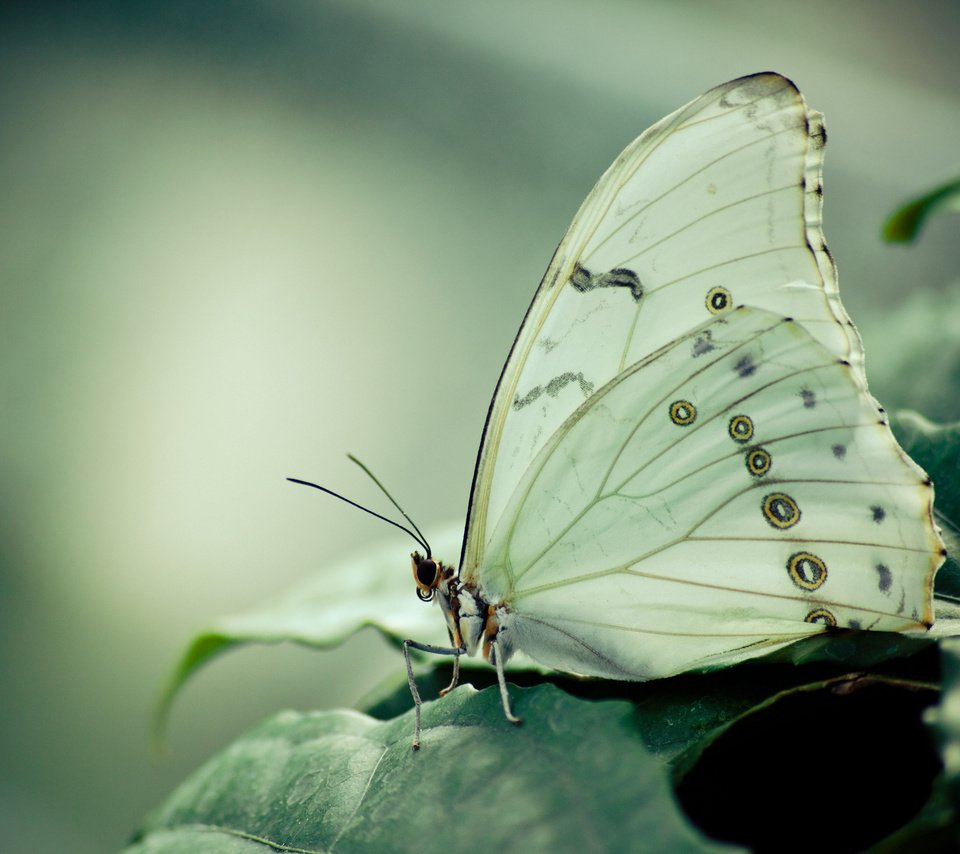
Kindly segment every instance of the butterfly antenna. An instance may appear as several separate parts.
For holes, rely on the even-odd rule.
[[[431,556],[432,552],[427,540],[418,527],[383,485],[363,462],[351,454],[347,454],[348,458],[362,469],[364,472],[378,487],[393,505],[410,524],[419,536],[419,540],[426,550],[428,559]]]
[[[423,537],[416,534],[408,528],[403,525],[380,514],[330,489],[315,483],[295,478],[288,477],[287,480],[293,483],[312,487],[341,500],[350,505],[394,526],[407,533],[425,549],[427,553],[427,557],[430,557],[431,553],[429,545]]]

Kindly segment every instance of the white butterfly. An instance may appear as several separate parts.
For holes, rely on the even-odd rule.
[[[589,194],[556,252],[516,338],[490,406],[476,467],[459,571],[418,553],[412,555],[418,596],[439,602],[452,639],[449,649],[406,641],[405,655],[419,723],[420,702],[410,664],[409,648],[455,655],[455,686],[460,655],[480,652],[497,667],[504,711],[513,720],[502,665],[516,650],[557,671],[626,680],[659,678],[710,663],[739,661],[831,627],[900,631],[930,627],[933,578],[946,553],[932,517],[933,485],[894,440],[882,410],[867,390],[861,341],[838,297],[835,268],[821,232],[823,123],[788,79],[766,72],[720,85],[659,122],[628,146]]]

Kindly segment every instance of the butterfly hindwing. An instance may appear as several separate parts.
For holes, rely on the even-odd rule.
[[[788,641],[831,624],[894,630],[920,626],[931,619],[925,594],[932,576],[931,537],[917,521],[928,509],[931,489],[915,477],[850,370],[795,321],[743,307],[694,330],[608,383],[571,415],[530,464],[492,538],[482,577],[486,595],[512,604],[512,628],[522,649],[540,662],[565,671],[584,669],[545,628],[573,633],[597,658],[584,672],[644,678],[678,672],[710,656],[764,641]],[[712,344],[706,351],[701,343],[709,331]]]

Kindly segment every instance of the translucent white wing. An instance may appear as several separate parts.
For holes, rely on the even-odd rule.
[[[526,470],[493,533],[480,576],[488,600],[509,604],[511,642],[539,662],[561,670],[621,678],[647,678],[673,673],[720,655],[792,640],[831,625],[888,630],[920,629],[932,621],[929,592],[941,548],[929,520],[931,488],[906,460],[849,366],[835,357],[798,323],[759,309],[739,308],[686,334],[624,372],[589,398],[550,438]]]
[[[720,86],[658,123],[627,148],[588,196],[551,262],[515,342],[491,405],[477,466],[459,576],[509,613],[510,643],[547,665],[568,671],[633,679],[665,675],[718,656],[729,660],[831,625],[894,630],[930,624],[932,580],[944,552],[932,520],[932,489],[926,476],[897,445],[865,383],[861,342],[838,298],[835,271],[820,230],[823,124],[787,79],[764,73]]]

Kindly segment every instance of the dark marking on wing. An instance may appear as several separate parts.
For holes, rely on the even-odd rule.
[[[710,330],[706,330],[701,334],[696,337],[692,349],[692,356],[695,358],[706,354],[716,349],[715,345],[712,342],[712,334]]]
[[[842,444],[834,444],[831,448],[833,454],[837,459],[842,460],[845,458],[846,452],[846,446]]]
[[[879,577],[879,581],[878,586],[880,591],[884,593],[888,593],[892,584],[892,575],[891,570],[885,565],[879,562],[875,567]]]
[[[600,288],[611,288],[620,287],[629,288],[635,301],[639,302],[645,293],[637,273],[627,268],[616,268],[603,273],[593,274],[581,265],[577,264],[570,278],[571,285],[581,293]]]
[[[848,623],[849,628],[855,630],[861,630],[861,624],[859,620],[851,619]]]
[[[805,408],[811,409],[816,406],[816,394],[812,390],[804,388],[806,389],[801,389],[800,394]]]
[[[746,378],[752,376],[756,371],[756,366],[751,355],[747,354],[742,356],[735,364],[734,368],[741,378]]]
[[[566,372],[555,377],[546,384],[535,386],[522,397],[518,394],[515,398],[512,405],[514,410],[519,410],[534,402],[544,394],[556,398],[562,389],[572,382],[577,382],[585,398],[593,392],[594,384],[586,380],[581,373]]]
[[[818,122],[814,127],[810,129],[810,136],[812,147],[815,149],[821,149],[827,144],[827,135],[824,124],[822,122]]]
[[[878,524],[883,522],[886,516],[886,511],[881,505],[874,505],[870,507],[873,521]]]

